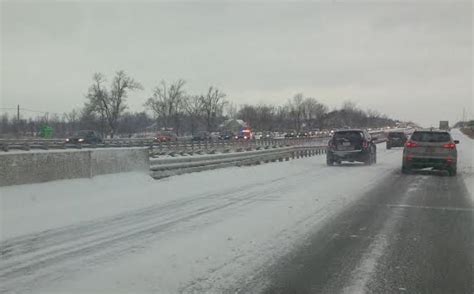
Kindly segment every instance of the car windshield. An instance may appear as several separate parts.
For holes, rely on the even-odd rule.
[[[94,134],[90,131],[80,131],[76,133],[76,136],[81,137],[81,136],[83,137],[92,135]]]
[[[351,141],[356,140],[360,140],[362,137],[362,132],[356,131],[344,131],[340,132],[336,132],[334,135],[334,138],[337,139],[343,139],[341,138],[347,139]]]
[[[448,132],[433,132],[429,131],[427,132],[416,132],[411,136],[411,140],[421,142],[431,142],[435,143],[442,142],[447,142],[451,141],[451,138]]]
[[[121,294],[219,294],[223,293],[258,294],[362,294],[474,294],[474,71],[473,0],[34,0],[0,0],[0,294]]]

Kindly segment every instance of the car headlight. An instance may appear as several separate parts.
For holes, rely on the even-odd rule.
[[[71,140],[68,138],[64,141],[69,142]]]
[[[78,142],[83,142],[84,140],[85,139],[82,138],[78,139]]]

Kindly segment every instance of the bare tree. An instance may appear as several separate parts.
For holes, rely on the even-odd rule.
[[[160,121],[165,128],[174,127],[178,133],[179,132],[180,120],[180,115],[183,113],[185,94],[184,86],[186,81],[180,79],[168,86],[165,81],[161,81],[160,85],[155,88],[152,97],[149,98],[145,104],[155,115],[157,122]]]
[[[249,124],[252,128],[258,128],[257,122],[258,118],[258,113],[256,107],[252,105],[251,105],[246,104],[241,106],[238,112],[237,117],[242,120]]]
[[[206,123],[207,131],[212,131],[215,127],[216,119],[218,115],[222,115],[223,109],[226,103],[225,98],[227,95],[218,89],[211,86],[208,90],[208,94],[201,96],[201,99],[204,117]]]
[[[185,99],[185,107],[184,107],[187,115],[189,119],[189,123],[191,134],[193,134],[194,135],[197,129],[200,120],[202,120],[203,112],[203,107],[202,100],[200,96],[190,96]]]
[[[320,128],[322,127],[322,121],[324,116],[327,112],[327,106],[318,102],[315,98],[308,97],[304,99],[302,104],[303,108],[303,118],[307,127],[313,129],[317,127]]]
[[[293,127],[299,132],[301,128],[303,123],[304,111],[304,97],[302,93],[297,93],[293,98],[288,101],[288,108],[290,112],[290,116],[293,122]]]
[[[118,121],[121,115],[127,107],[125,101],[130,91],[139,90],[143,89],[140,83],[136,82],[133,78],[129,77],[124,71],[118,71],[113,79],[113,80],[109,91],[104,85],[106,80],[104,75],[100,73],[93,74],[93,83],[90,87],[87,96],[89,100],[85,107],[96,113],[100,116],[103,123],[107,125],[107,130],[110,134],[112,138],[117,131]]]
[[[79,122],[79,117],[80,111],[75,109],[74,108],[71,112],[63,114],[63,118],[64,120],[67,124],[66,132],[70,134],[76,131],[77,131],[77,127]]]
[[[238,110],[237,105],[236,105],[232,102],[228,102],[225,106],[224,110],[225,114],[228,118],[236,118],[238,113]]]

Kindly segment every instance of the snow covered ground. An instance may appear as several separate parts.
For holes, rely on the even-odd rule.
[[[101,176],[91,179],[80,179],[0,188],[1,200],[1,216],[2,264],[0,268],[0,291],[12,292],[16,290],[27,293],[203,293],[235,292],[278,259],[292,250],[344,208],[358,200],[376,184],[400,171],[401,149],[385,150],[384,145],[379,145],[377,165],[369,166],[358,164],[330,167],[325,166],[325,157],[321,156],[251,167],[222,169],[173,177],[157,181],[138,173]],[[472,155],[469,163],[460,163],[460,173],[466,181],[472,180]],[[468,138],[461,138],[460,160],[469,153]]]
[[[474,172],[473,168],[474,164],[474,140],[465,135],[458,129],[453,129],[451,133],[454,139],[460,140],[460,144],[457,145],[458,153],[458,176],[462,177],[465,183],[465,185],[471,195],[471,199],[474,204]]]

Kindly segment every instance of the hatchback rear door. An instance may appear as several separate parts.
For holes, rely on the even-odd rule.
[[[417,131],[411,136],[410,141],[416,144],[414,148],[410,148],[410,153],[414,156],[436,158],[445,158],[452,153],[455,148],[452,142],[452,138],[448,132],[430,131]]]
[[[339,131],[339,132],[334,133],[333,140],[336,150],[341,151],[347,151],[360,150],[362,149],[363,139],[363,133],[360,131]]]

